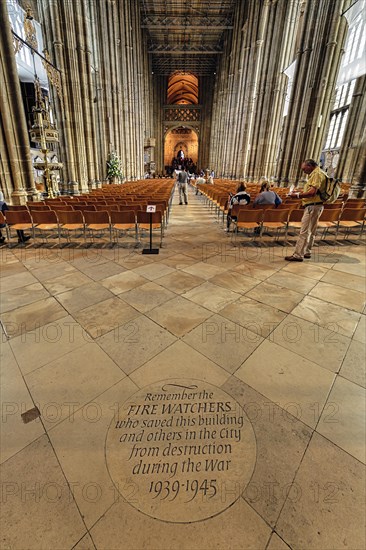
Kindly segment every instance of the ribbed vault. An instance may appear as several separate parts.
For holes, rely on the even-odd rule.
[[[198,80],[196,76],[190,73],[183,73],[179,71],[170,76],[168,83],[167,100],[167,104],[198,104]]]

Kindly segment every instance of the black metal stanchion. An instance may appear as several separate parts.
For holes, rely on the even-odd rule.
[[[152,215],[156,210],[150,206],[148,204],[147,208],[147,212],[149,212],[150,224],[150,244],[149,248],[146,248],[142,250],[142,254],[159,254],[159,249],[157,248],[152,248]]]

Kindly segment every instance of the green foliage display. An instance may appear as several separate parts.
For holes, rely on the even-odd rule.
[[[111,180],[111,179],[116,178],[122,179],[123,175],[121,169],[121,162],[116,152],[112,151],[109,156],[109,160],[107,160],[107,178]]]

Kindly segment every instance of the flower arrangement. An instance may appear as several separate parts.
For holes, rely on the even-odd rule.
[[[116,152],[117,151],[112,151],[109,156],[109,160],[107,160],[107,178],[110,180],[118,178],[118,179],[122,179],[123,175],[121,171],[121,162]]]

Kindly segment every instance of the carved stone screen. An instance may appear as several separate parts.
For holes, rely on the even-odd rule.
[[[169,522],[193,522],[211,517],[226,509],[238,499],[245,489],[253,472],[256,455],[255,437],[250,421],[241,407],[232,397],[219,388],[198,380],[165,380],[140,390],[119,406],[119,412],[112,421],[106,437],[106,459],[108,471],[115,486],[124,499],[140,511],[152,517]]]

